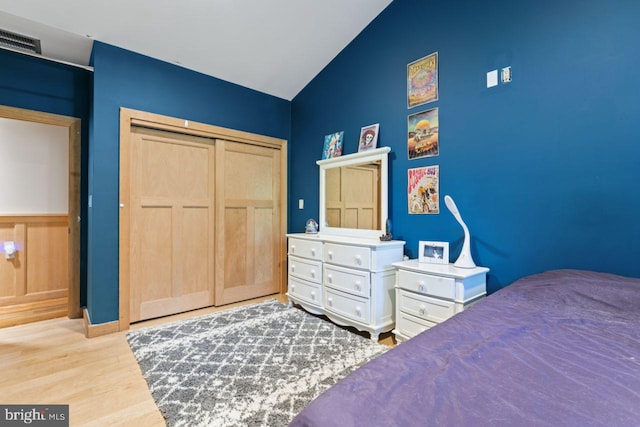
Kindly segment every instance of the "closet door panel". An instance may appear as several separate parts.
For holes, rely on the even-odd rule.
[[[224,304],[258,297],[278,292],[280,275],[279,248],[281,234],[280,223],[280,150],[226,141],[216,141],[217,172],[216,186],[218,217],[224,218],[224,224],[218,224],[217,265],[222,272],[216,270],[216,305]]]
[[[130,320],[133,322],[213,305],[214,209],[214,141],[209,139],[143,128],[134,128],[130,144],[131,156],[131,190],[130,267]]]

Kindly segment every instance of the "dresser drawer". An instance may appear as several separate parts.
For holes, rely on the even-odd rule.
[[[455,278],[445,277],[413,272],[401,269],[399,269],[397,279],[397,287],[419,293],[453,300],[455,296]]]
[[[324,250],[324,261],[348,267],[363,269],[370,269],[371,265],[371,249],[367,247],[343,245],[331,243],[326,243]]]
[[[320,306],[322,302],[322,289],[321,285],[301,280],[289,275],[288,280],[288,293],[295,298],[305,301],[313,305]]]
[[[291,256],[288,257],[289,270],[289,274],[298,278],[321,284],[322,274],[322,262]]]
[[[311,259],[322,261],[323,257],[323,241],[314,241],[301,239],[289,238],[288,243],[288,254]]]
[[[409,338],[411,338],[428,329],[436,325],[437,324],[426,320],[415,317],[405,313],[398,313],[396,320],[396,329],[400,335]]]
[[[400,311],[422,319],[437,323],[442,322],[455,314],[455,302],[433,298],[426,296],[399,289],[397,296],[397,306]]]
[[[323,283],[328,286],[337,289],[356,295],[368,298],[370,295],[370,273],[366,271],[351,269],[324,264]]]
[[[333,290],[325,287],[323,292],[324,296],[324,307],[326,311],[333,312],[341,316],[363,323],[370,323],[370,304],[368,299],[363,298]]]

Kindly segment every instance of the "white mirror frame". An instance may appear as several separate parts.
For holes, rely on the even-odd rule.
[[[388,154],[390,151],[390,147],[379,148],[323,160],[316,161],[320,168],[319,218],[320,216],[319,226],[321,234],[327,234],[331,235],[377,239],[386,232],[386,224],[388,217]],[[375,162],[379,160],[381,164],[380,179],[380,214],[381,222],[380,229],[374,230],[343,228],[325,226],[326,222],[326,208],[325,204],[326,188],[326,169],[358,164]]]

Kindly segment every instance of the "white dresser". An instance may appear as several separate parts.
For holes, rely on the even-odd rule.
[[[359,330],[369,332],[372,340],[377,341],[381,332],[389,331],[394,328],[395,270],[393,263],[402,260],[404,241],[383,241],[372,239],[316,234],[288,234],[288,297],[291,304],[298,304],[308,311],[317,314],[323,314],[337,324],[354,327]]]
[[[484,267],[466,268],[455,267],[451,264],[439,264],[419,263],[416,259],[392,264],[397,268],[396,283],[396,325],[394,333],[398,342],[406,340],[462,311],[467,307],[486,295],[486,273],[490,270]]]

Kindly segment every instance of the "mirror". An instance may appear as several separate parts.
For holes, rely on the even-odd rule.
[[[378,238],[386,232],[386,221],[388,217],[387,193],[388,177],[388,157],[389,147],[383,147],[374,150],[370,150],[316,162],[320,167],[320,233],[369,238]]]

